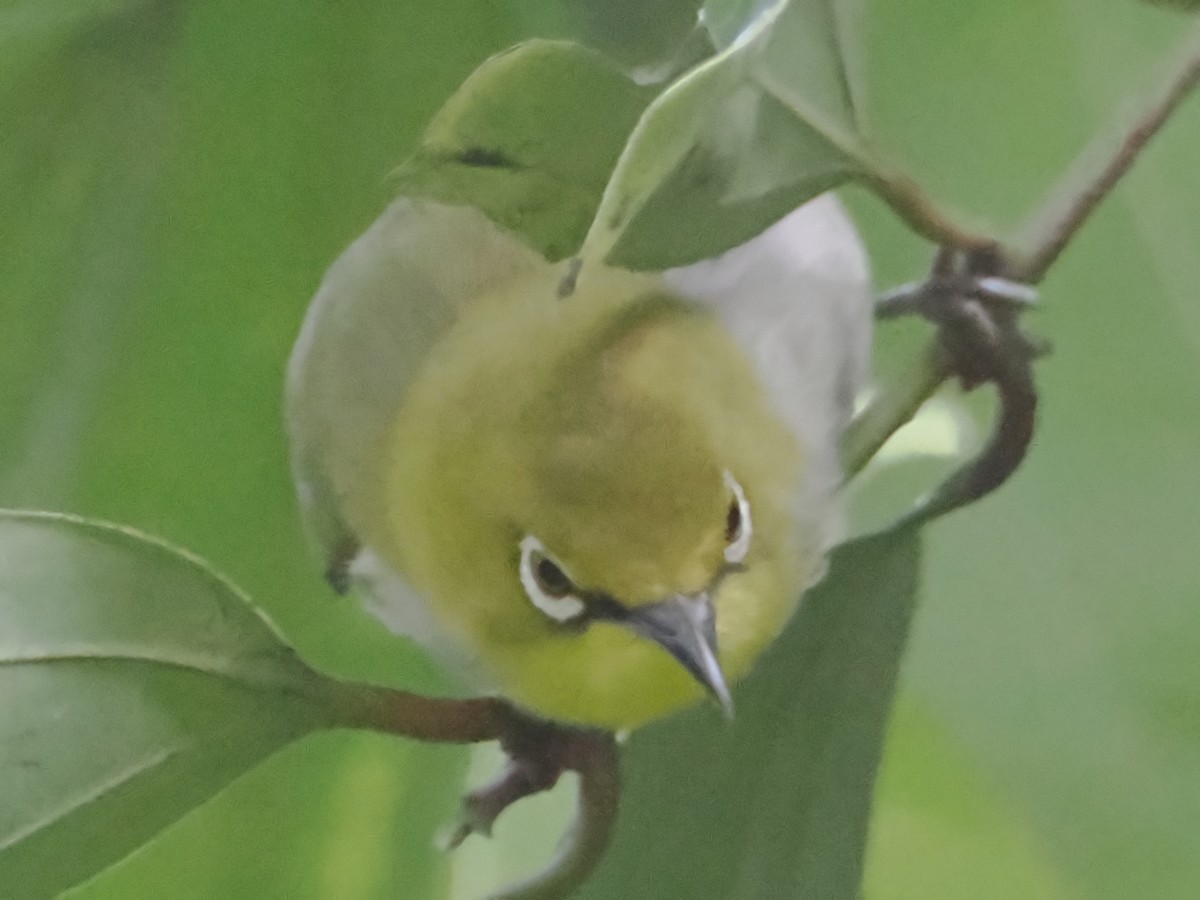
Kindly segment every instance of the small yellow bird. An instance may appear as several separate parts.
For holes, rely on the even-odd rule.
[[[632,729],[710,695],[731,711],[729,683],[745,674],[786,623],[803,591],[823,573],[825,552],[841,533],[838,442],[866,373],[871,333],[868,273],[859,238],[835,198],[813,200],[749,242],[712,260],[653,274],[585,266],[571,296],[559,296],[564,273],[473,208],[400,198],[333,264],[313,302],[290,361],[286,403],[295,477],[302,511],[336,587],[358,586],[370,611],[391,629],[433,646],[477,684],[546,719],[616,730]]]

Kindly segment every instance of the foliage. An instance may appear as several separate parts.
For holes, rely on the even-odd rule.
[[[296,533],[277,412],[279,373],[304,306],[326,262],[375,215],[385,174],[407,155],[433,113],[483,58],[523,37],[571,35],[597,25],[571,5],[543,4],[292,4],[285,16],[272,4],[22,1],[0,10],[0,117],[11,124],[0,147],[0,291],[6,352],[0,362],[0,501],[136,523],[220,562],[279,622],[307,660],[347,676],[438,691],[437,671],[324,591]],[[1200,821],[1200,729],[1189,681],[1199,623],[1188,559],[1198,500],[1191,449],[1200,438],[1200,320],[1194,292],[1200,209],[1184,184],[1200,137],[1194,115],[1184,116],[1048,284],[1043,329],[1059,337],[1058,357],[1044,371],[1047,416],[1033,460],[1002,496],[932,531],[926,585],[901,707],[890,738],[867,865],[867,893],[876,900],[922,896],[1189,897],[1200,874],[1192,843]],[[1023,212],[1179,30],[1183,19],[1134,5],[1099,10],[1078,0],[982,6],[925,0],[914,4],[873,4],[866,66],[872,93],[850,92],[854,116],[939,195],[1004,222]],[[79,892],[80,897],[233,897],[440,896],[482,857],[466,855],[454,874],[426,848],[461,786],[462,753],[343,733],[307,740],[276,756],[140,854]],[[700,841],[707,832],[732,856],[731,830],[663,832],[665,812],[701,827],[720,813],[697,805],[697,818],[653,798],[673,782],[652,776],[654,756],[703,762],[695,746],[707,726],[700,713],[639,736],[632,749],[624,831],[598,886],[638,874],[627,854],[657,841],[682,879],[687,853],[725,859]],[[773,105],[793,92],[745,99],[772,67],[730,71],[737,18],[712,20],[723,89],[697,106],[699,135],[738,102],[770,106],[771,134],[812,143],[812,135]],[[313,724],[302,704],[266,716],[254,693],[242,692],[229,720],[254,737],[223,758],[223,780]],[[926,253],[864,198],[855,198],[884,284],[914,277]],[[233,690],[166,677],[171,688],[115,698],[155,700],[157,735],[177,735],[214,712],[200,695]],[[532,865],[517,842],[553,842],[560,820],[545,807],[500,830],[496,881]],[[877,517],[930,475],[921,462],[864,481],[859,511]],[[619,27],[583,35],[639,65],[666,62],[682,31],[656,41],[625,42]],[[646,230],[686,194],[688,167],[657,169],[665,193],[641,206]],[[833,183],[783,170],[751,206],[759,210]],[[78,604],[65,554],[41,593]],[[786,869],[778,844],[747,837],[746,852]],[[833,178],[850,168],[839,140],[818,169]],[[128,590],[151,576],[139,566],[106,582]],[[211,587],[212,578],[179,559],[164,566]],[[139,708],[125,707],[95,718],[115,730]],[[4,572],[33,557],[3,545]],[[778,747],[756,737],[748,750],[778,760]],[[66,522],[45,540],[72,541],[80,527]],[[600,234],[597,244],[621,258],[620,235]],[[107,595],[152,604],[161,590]],[[705,745],[742,754],[733,733]],[[882,370],[900,351],[884,346]]]
[[[129,853],[262,758],[322,723],[324,706],[319,678],[302,664],[235,589],[194,560],[130,532],[53,514],[0,514],[0,540],[5,550],[0,568],[0,613],[4,642],[0,649],[0,697],[6,712],[0,736],[11,778],[0,820],[0,893],[8,897],[53,897]]]

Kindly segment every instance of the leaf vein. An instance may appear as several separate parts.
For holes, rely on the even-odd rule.
[[[179,754],[179,746],[162,749],[140,760],[62,806],[47,813],[6,838],[0,838],[0,852],[7,851],[36,834],[67,818],[75,812],[134,781],[146,773],[164,764]]]
[[[58,663],[132,663],[147,664],[195,672],[261,690],[281,690],[288,693],[306,696],[311,693],[295,680],[290,680],[281,674],[269,675],[254,675],[222,663],[218,658],[201,654],[186,654],[177,659],[134,649],[122,649],[100,652],[84,649],[69,649],[61,651],[0,658],[0,667],[53,664]],[[310,670],[314,678],[320,677]]]

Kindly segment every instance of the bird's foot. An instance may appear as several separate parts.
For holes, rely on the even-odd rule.
[[[608,734],[545,722],[522,716],[515,727],[500,742],[509,759],[496,779],[466,794],[458,821],[446,840],[447,849],[457,848],[472,833],[490,837],[495,822],[504,811],[522,799],[553,788],[566,771],[588,772],[599,759],[609,759],[613,738]]]
[[[989,381],[1001,384],[1011,379],[1017,370],[1028,370],[1030,363],[1050,351],[1048,343],[1020,329],[1019,316],[1037,305],[1037,290],[1030,285],[1008,279],[996,271],[997,263],[986,254],[941,251],[936,259],[929,275],[924,281],[900,287],[879,298],[876,304],[876,318],[886,319],[919,314],[937,327],[953,373],[967,391]]]
[[[1037,293],[1032,286],[1006,278],[999,259],[992,254],[941,250],[926,281],[900,288],[877,300],[876,315],[880,320],[916,313],[936,326],[946,369],[968,391],[990,381],[998,388],[1001,409],[990,441],[978,455],[924,498],[907,518],[914,521],[926,521],[985,496],[1006,481],[1025,456],[1032,439],[1037,399],[1031,363],[1050,351],[1048,343],[1022,330],[1019,315],[1036,305]]]

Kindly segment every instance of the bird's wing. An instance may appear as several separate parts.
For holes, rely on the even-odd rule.
[[[327,273],[309,309],[289,364],[285,395],[285,409],[300,507],[309,531],[329,566],[330,581],[343,588],[347,566],[359,549],[359,504],[377,496],[382,444],[409,385],[429,351],[465,307],[482,294],[546,266],[537,254],[471,208],[404,198],[394,201],[378,220],[342,254]]]
[[[669,271],[663,275],[671,290],[714,311],[751,358],[779,415],[790,426],[805,454],[805,479],[796,502],[797,514],[810,521],[822,536],[823,550],[839,540],[844,530],[837,494],[842,478],[838,444],[852,413],[855,396],[865,385],[869,363],[872,317],[869,270],[863,247],[851,221],[836,198],[826,194],[807,203],[752,240],[713,259]]]

